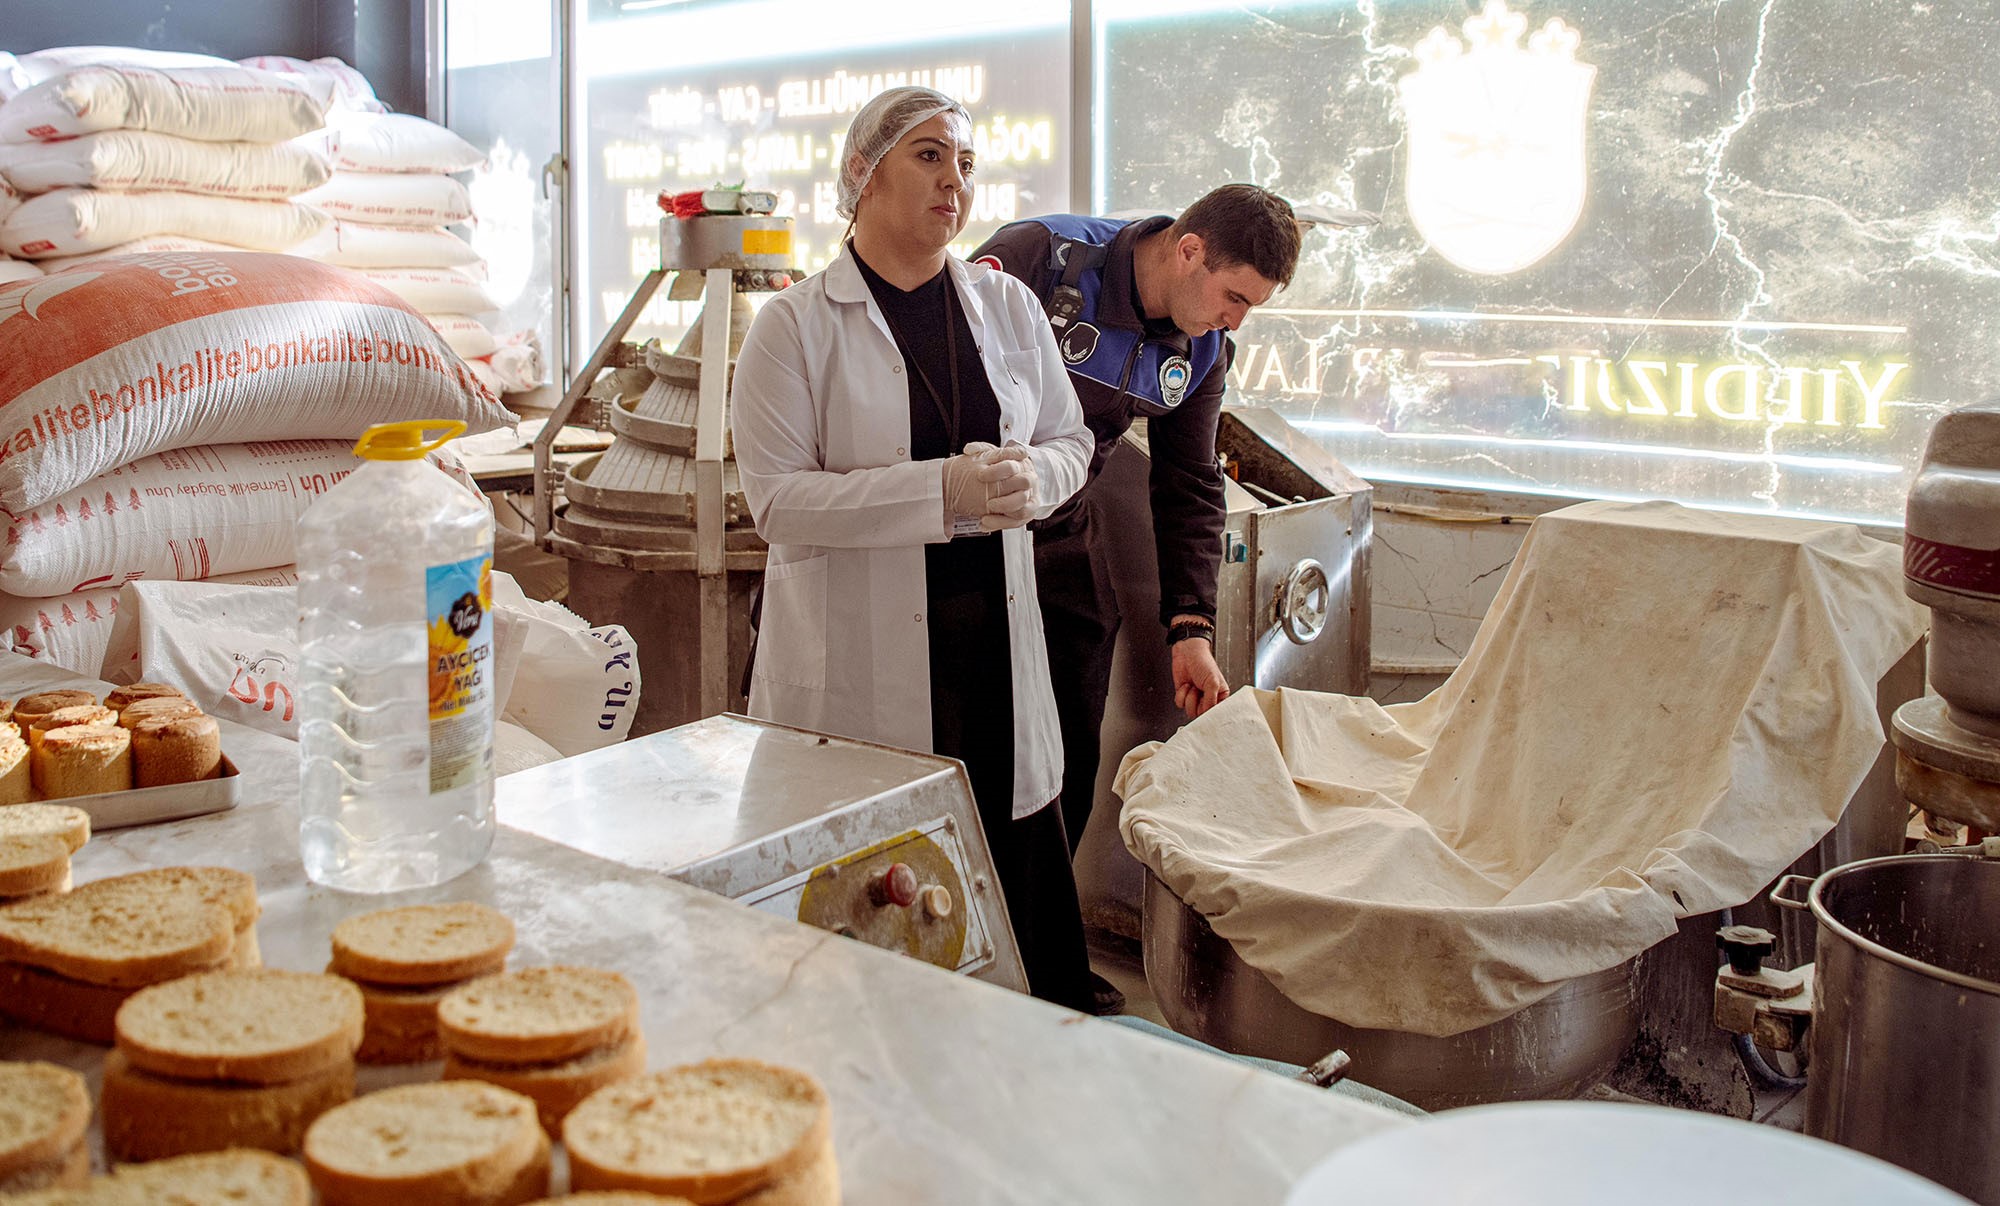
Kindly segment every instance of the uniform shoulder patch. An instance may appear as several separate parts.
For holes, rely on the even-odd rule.
[[[1088,360],[1097,348],[1100,338],[1100,330],[1088,322],[1080,322],[1073,325],[1063,333],[1059,346],[1062,357],[1066,364],[1076,365]]]
[[[974,259],[973,263],[998,271],[1004,271],[1004,267],[1000,258],[995,254],[990,253]]]
[[[1185,357],[1174,355],[1162,362],[1157,376],[1163,404],[1169,408],[1178,406],[1185,399],[1191,373],[1190,363]]]

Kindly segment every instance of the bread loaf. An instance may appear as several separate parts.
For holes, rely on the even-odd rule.
[[[95,696],[87,691],[72,689],[63,689],[32,694],[21,698],[15,703],[12,718],[24,734],[40,718],[61,708],[74,706],[93,705],[98,702]]]
[[[54,1163],[59,1167],[83,1141],[91,1114],[91,1102],[86,1083],[82,1075],[46,1062],[0,1062],[0,1180]]]
[[[325,1206],[517,1206],[548,1194],[549,1140],[537,1122],[534,1104],[523,1096],[477,1082],[462,1080],[402,1086],[368,1094],[322,1115],[307,1132],[303,1152],[308,1172]]]
[[[838,1203],[838,1179],[831,1147],[830,1107],[825,1092],[814,1078],[801,1072],[749,1060],[724,1059],[653,1073],[612,1085],[592,1095],[570,1113],[562,1128],[575,1189],[631,1189],[684,1196],[697,1203]]]
[[[581,1102],[601,1088],[643,1074],[647,1062],[644,1035],[636,1033],[624,1041],[560,1063],[523,1065],[482,1062],[447,1053],[443,1073],[444,1080],[469,1079],[493,1084],[527,1096],[537,1103],[539,1122],[552,1137],[560,1137],[562,1120]]]
[[[346,1060],[301,1080],[269,1085],[200,1081],[156,1076],[134,1068],[122,1051],[112,1051],[105,1058],[99,1108],[106,1151],[115,1160],[136,1162],[234,1147],[255,1148],[283,1154],[296,1152],[310,1123],[322,1113],[354,1097],[354,1063]]]
[[[16,898],[66,890],[69,884],[69,847],[62,836],[50,833],[0,835],[0,898]]]
[[[139,788],[201,781],[218,777],[221,772],[221,749],[217,720],[205,715],[146,719],[130,729],[134,783]]]
[[[546,1063],[568,1059],[619,1042],[638,1028],[638,997],[630,983],[619,973],[587,968],[552,966],[529,968],[473,981],[448,994],[438,1005],[439,1030],[447,1050],[467,1058],[502,1063]]]
[[[164,696],[139,700],[127,706],[120,711],[118,723],[120,727],[131,729],[149,720],[196,716],[203,714],[200,708],[191,701],[181,698]]]
[[[31,748],[30,756],[37,786],[47,798],[60,799],[127,790],[133,785],[129,731],[111,726],[72,726],[45,731],[38,747]]]
[[[116,1021],[116,1043],[135,1068],[158,1076],[274,1084],[312,1077],[351,1060],[363,1033],[360,993],[339,977],[268,969],[199,973],[152,986],[137,993],[119,1010]]]
[[[333,930],[331,972],[379,985],[435,986],[501,971],[516,936],[512,922],[497,910],[471,902],[407,906],[377,911],[345,919]]]
[[[186,698],[185,693],[179,688],[170,684],[154,682],[141,682],[117,687],[104,698],[104,705],[120,713],[132,704],[142,700],[158,698]]]

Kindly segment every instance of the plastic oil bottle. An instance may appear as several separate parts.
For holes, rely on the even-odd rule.
[[[312,881],[352,892],[385,892],[442,883],[480,863],[491,845],[493,825],[492,517],[486,504],[423,458],[466,428],[459,422],[410,422],[372,426],[353,449],[366,462],[307,508],[297,523],[301,668],[301,855]]]

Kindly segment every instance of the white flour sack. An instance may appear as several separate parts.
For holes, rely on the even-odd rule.
[[[105,65],[167,69],[232,66],[228,59],[198,53],[152,50],[136,47],[90,45],[50,48],[21,55],[17,62],[26,87],[83,67]]]
[[[362,269],[362,275],[396,294],[421,313],[460,315],[493,312],[501,308],[482,283],[471,278],[462,268],[447,268],[429,269]]]
[[[372,424],[403,420],[463,420],[472,434],[511,424],[511,418],[417,313],[363,277],[286,255],[195,252],[111,260],[0,289],[0,507],[17,516],[105,472],[157,452],[194,445],[293,439],[354,439]]]
[[[426,314],[425,318],[452,349],[463,359],[469,360],[492,355],[499,347],[497,339],[487,327],[476,319],[465,315]]]
[[[316,208],[336,218],[377,225],[403,227],[433,227],[466,221],[473,216],[467,188],[451,176],[430,174],[404,174],[335,171],[326,183],[296,198],[299,203]]]
[[[46,80],[10,99],[0,111],[0,142],[45,141],[116,129],[149,130],[207,141],[278,142],[322,128],[331,90],[322,84],[317,91],[306,77],[262,72],[234,66],[163,69],[91,65]]]
[[[197,446],[151,455],[99,475],[75,490],[8,518],[5,547],[0,549],[0,592],[17,596],[57,596],[144,579],[193,580],[294,562],[296,517],[314,500],[360,465],[348,440],[286,440]]]
[[[33,262],[16,260],[0,257],[0,285],[42,277],[44,269]]]
[[[153,236],[178,236],[279,252],[311,238],[324,228],[329,220],[317,211],[286,201],[261,201],[173,192],[103,192],[87,189],[62,189],[27,200],[0,224],[0,250],[22,258],[38,259],[82,254]]]
[[[363,113],[337,110],[328,115],[324,141],[336,169],[358,171],[447,173],[471,169],[484,163],[486,156],[461,136],[440,125],[414,115]]]
[[[112,190],[167,190],[256,199],[285,199],[323,185],[333,173],[325,159],[299,143],[207,142],[148,131],[114,130],[54,142],[0,143],[0,171],[21,192],[34,194],[72,186]]]
[[[0,647],[92,677],[100,676],[119,612],[118,600],[122,587],[115,586],[53,598],[18,598],[0,594]],[[263,586],[289,586],[297,584],[297,574],[291,565],[214,578],[215,583]],[[295,603],[288,609],[295,616]]]
[[[239,66],[283,74],[294,74],[321,81],[332,89],[332,104],[334,108],[383,113],[386,107],[377,98],[371,85],[362,73],[336,57],[325,57],[308,62],[285,56],[269,55],[240,60]]]
[[[168,252],[244,252],[252,249],[210,241],[173,236],[153,236],[79,255],[60,257],[49,257],[35,262],[44,272],[53,273],[83,264],[96,263],[108,258],[123,256],[150,255]]]
[[[480,257],[469,244],[441,227],[410,228],[370,225],[338,218],[318,234],[291,249],[291,254],[335,265],[360,269],[397,268],[449,268],[478,262]]]

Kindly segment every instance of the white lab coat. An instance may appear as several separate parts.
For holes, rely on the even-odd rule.
[[[739,355],[732,390],[732,434],[742,487],[759,533],[771,545],[749,709],[758,718],[909,749],[930,751],[931,713],[924,544],[949,539],[940,462],[910,460],[909,384],[901,353],[850,252],[844,250],[828,268],[771,299],[754,321]],[[1047,515],[1084,484],[1093,443],[1044,314],[1029,288],[1011,276],[947,256],[947,263],[1001,412],[1001,438],[1027,444],[1039,480],[1037,518]],[[1060,794],[1062,750],[1034,576],[1032,536],[1020,528],[1002,532],[1011,644],[1012,683],[964,683],[974,713],[980,691],[1012,690],[1015,742],[1013,817],[1030,815]]]

